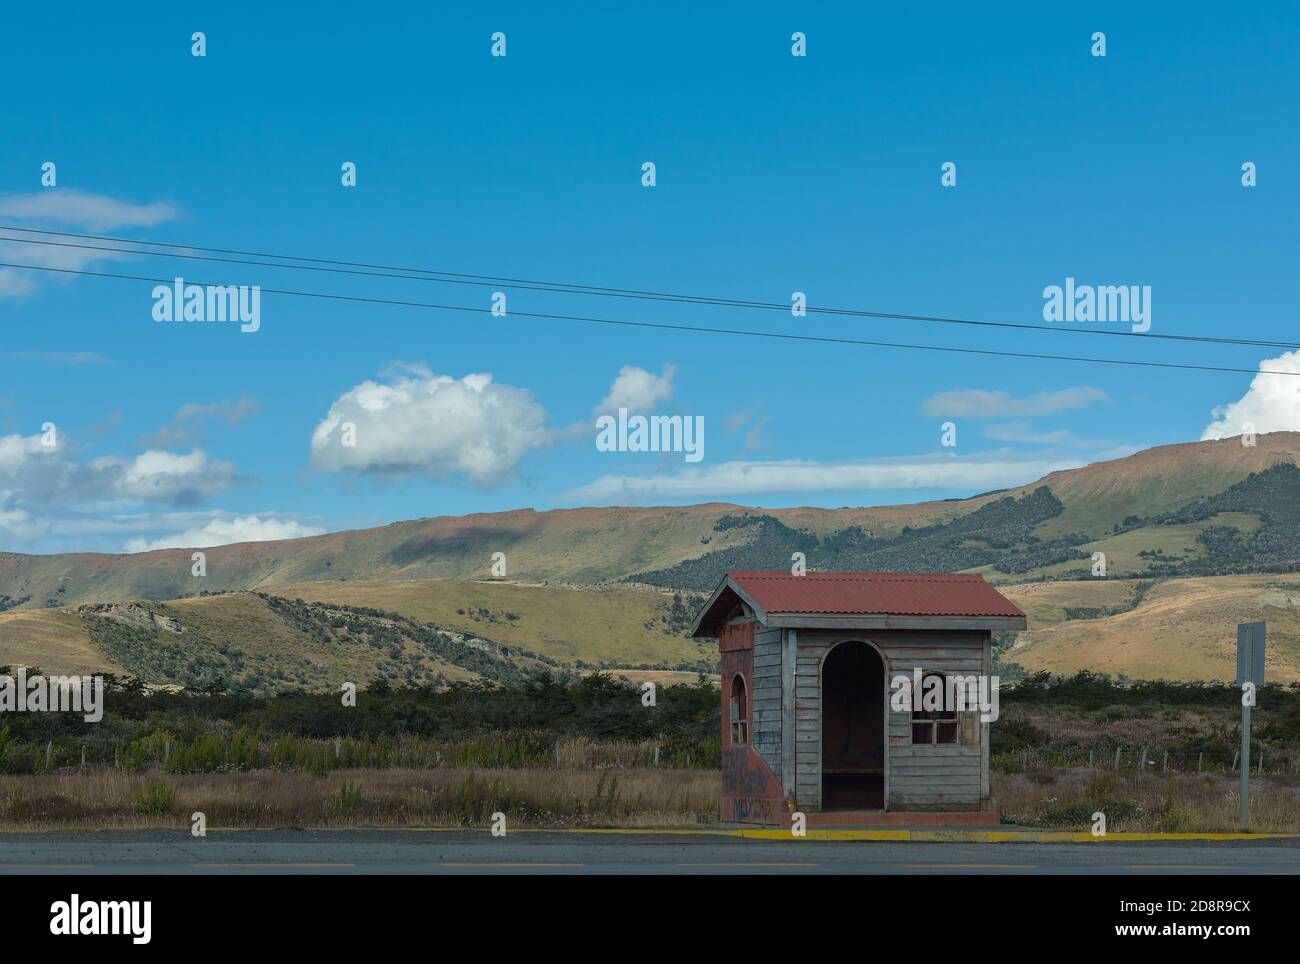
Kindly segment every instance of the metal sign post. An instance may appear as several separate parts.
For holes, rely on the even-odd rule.
[[[1237,683],[1242,691],[1242,708],[1239,805],[1238,820],[1244,827],[1249,821],[1249,774],[1251,709],[1254,703],[1254,689],[1263,684],[1264,676],[1265,623],[1261,622],[1237,624]],[[1252,684],[1250,698],[1247,697],[1247,684]]]

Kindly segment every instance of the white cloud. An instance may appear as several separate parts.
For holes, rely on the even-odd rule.
[[[26,510],[11,506],[10,501],[13,493],[0,489],[0,537],[7,543],[29,544],[46,535],[50,527],[48,523],[35,519]]]
[[[724,428],[729,433],[734,433],[740,430],[749,421],[753,414],[750,410],[743,410],[726,415],[724,421]]]
[[[1079,467],[1084,461],[1076,456],[1043,456],[1026,460],[1006,451],[968,456],[943,455],[835,463],[796,460],[727,462],[701,469],[685,469],[675,473],[641,477],[606,475],[568,494],[575,501],[641,503],[652,500],[709,499],[739,499],[758,494],[829,491],[934,489],[951,491],[996,489],[1024,484],[1056,470]]]
[[[237,471],[232,463],[210,459],[204,451],[196,449],[185,455],[155,449],[147,451],[131,459],[104,457],[88,462],[89,469],[96,474],[95,485],[128,502],[167,502],[178,505],[196,504],[231,488],[237,482]]]
[[[325,530],[317,526],[304,524],[295,520],[278,518],[273,514],[215,518],[203,525],[154,539],[134,538],[126,542],[125,551],[132,553],[171,548],[203,548],[247,542],[258,542],[300,538],[322,534]]]
[[[1300,430],[1300,349],[1260,363],[1261,374],[1255,375],[1247,392],[1237,401],[1215,407],[1212,411],[1212,420],[1202,432],[1201,440],[1226,438],[1242,435],[1244,423],[1250,423],[1256,433]],[[1264,370],[1298,374],[1263,374]]]
[[[250,417],[259,410],[259,406],[251,397],[242,396],[236,401],[225,401],[208,404],[186,403],[180,407],[169,424],[160,428],[157,432],[141,437],[141,444],[153,447],[160,447],[191,444],[201,439],[203,435],[204,422],[208,420],[221,420],[227,425],[233,425]]]
[[[1064,429],[1048,430],[1035,430],[1028,421],[1014,421],[990,425],[984,428],[981,433],[985,437],[999,441],[1036,444],[1045,444],[1056,445],[1078,443],[1070,431]]]
[[[763,433],[769,421],[769,416],[765,415],[759,416],[751,423],[754,413],[748,410],[744,410],[727,415],[724,420],[724,427],[728,433],[734,434],[749,425],[740,445],[741,454],[765,452],[771,447]]]
[[[769,446],[763,434],[765,428],[769,420],[769,416],[761,416],[751,427],[744,437],[741,448],[742,453],[767,451]]]
[[[177,217],[180,211],[172,205],[161,202],[141,205],[74,189],[56,188],[27,194],[0,196],[0,217],[11,220],[27,220],[35,223],[77,227],[97,231],[105,231],[136,227],[151,227]],[[101,241],[82,242],[74,238],[44,237],[30,234],[29,241],[58,242],[40,244],[15,241],[0,241],[0,260],[68,271],[79,271],[96,262],[128,260],[132,255],[64,246],[77,243],[104,245]],[[44,272],[32,272],[11,268],[0,268],[0,298],[28,295],[35,291],[37,276],[66,279],[71,276]]]
[[[0,479],[15,478],[32,463],[33,459],[57,453],[60,446],[48,448],[42,445],[42,436],[38,434],[30,436],[23,436],[19,434],[0,436]],[[56,433],[55,440],[59,441]]]
[[[352,471],[383,475],[419,474],[437,480],[463,476],[478,487],[491,487],[512,477],[525,453],[548,443],[551,436],[545,426],[546,412],[526,389],[493,383],[491,374],[469,374],[460,379],[434,374],[424,367],[407,365],[389,371],[387,382],[365,381],[338,397],[311,435],[311,462],[323,471]],[[355,425],[355,446],[344,445],[347,424]]]
[[[1095,402],[1109,402],[1109,396],[1101,389],[1088,386],[1079,386],[1052,392],[1041,392],[1018,399],[1001,390],[955,389],[940,393],[925,400],[922,405],[923,413],[933,417],[956,417],[979,418],[1004,417],[1027,417],[1051,414],[1084,407]]]
[[[45,447],[40,434],[25,437],[15,434],[0,437],[0,482],[22,503],[56,503],[116,502],[133,503],[164,502],[180,506],[196,504],[234,486],[239,478],[234,464],[210,458],[202,449],[195,449],[186,455],[153,449],[131,458],[105,456],[83,463],[77,461],[64,433],[56,433],[57,445]]]
[[[34,361],[51,364],[75,366],[80,365],[113,365],[111,360],[93,352],[64,352],[31,350],[5,353],[5,358]]]
[[[30,496],[40,499],[54,497],[70,490],[77,467],[71,458],[65,438],[56,432],[54,438],[57,444],[49,447],[42,444],[43,435],[23,436],[16,433],[0,437],[0,483],[10,491],[11,496],[20,499]]]
[[[615,412],[620,408],[626,408],[631,412],[650,412],[657,403],[671,397],[676,367],[670,364],[664,364],[658,377],[647,370],[634,366],[623,366],[612,383],[609,392],[593,412],[598,414]]]
[[[0,197],[0,216],[13,219],[33,220],[88,227],[97,231],[114,230],[130,227],[152,227],[178,217],[179,211],[175,206],[162,202],[136,204],[106,196],[69,188],[53,188],[25,194]]]

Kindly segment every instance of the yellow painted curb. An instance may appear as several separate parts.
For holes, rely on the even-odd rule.
[[[909,830],[808,829],[804,838],[795,838],[789,830],[764,828],[733,831],[734,835],[749,839],[770,840],[808,839],[812,840],[983,843],[1021,842],[1026,843],[1100,842],[1211,841],[1284,839],[1300,837],[1294,833],[1184,833],[1128,832],[1095,836],[1088,832],[1046,831]]]
[[[789,829],[765,827],[731,829],[659,828],[512,828],[507,833],[587,834],[638,836],[710,836],[772,841],[808,840],[876,842],[1025,843],[1060,843],[1194,841],[1252,841],[1300,838],[1300,833],[1194,833],[1118,832],[1096,837],[1089,832],[976,830],[838,829],[809,828],[804,837],[794,837]],[[443,827],[322,827],[309,829],[318,831],[383,830],[417,833],[490,832],[490,828]],[[251,829],[268,831],[276,828],[208,828],[208,833],[245,832]]]
[[[737,836],[741,831],[723,829],[661,828],[508,828],[508,834],[525,833],[550,833],[626,835],[701,836]],[[370,829],[410,832],[461,832],[468,831],[491,832],[489,827],[394,827],[354,828],[319,828],[325,830]]]

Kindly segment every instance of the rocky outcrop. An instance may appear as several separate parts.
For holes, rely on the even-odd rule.
[[[143,606],[135,604],[92,604],[79,607],[78,611],[147,630],[160,630],[178,635],[184,632],[184,627],[179,621],[155,612]]]

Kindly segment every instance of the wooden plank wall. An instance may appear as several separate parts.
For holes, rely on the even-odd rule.
[[[755,632],[752,672],[752,741],[754,748],[768,765],[774,775],[782,774],[782,711],[781,658],[782,630],[774,628],[764,628]]]
[[[760,725],[758,705],[760,698],[765,705],[771,701],[768,690],[772,684],[765,681],[771,672],[765,667],[761,672],[764,682],[759,686],[755,681],[756,639],[761,635],[753,619],[724,625],[719,637],[720,649],[722,744],[722,791],[720,799],[720,818],[725,822],[780,823],[786,812],[786,799],[780,780],[755,745],[761,725],[766,745],[772,741],[766,731],[772,726],[769,706],[764,706]],[[744,745],[732,745],[729,722],[729,703],[731,683],[737,674],[744,678],[748,703],[749,737]],[[779,726],[779,676],[776,726]],[[776,745],[780,745],[779,729],[776,735]]]
[[[820,809],[821,742],[820,669],[825,655],[837,642],[860,639],[875,643],[885,658],[887,700],[889,681],[896,674],[912,675],[914,667],[951,674],[978,675],[985,671],[985,633],[977,632],[872,631],[868,634],[848,635],[831,631],[801,630],[798,634],[795,688],[796,710],[796,789],[799,808],[813,813]],[[887,720],[887,808],[894,810],[977,810],[987,790],[983,781],[987,726],[959,726],[958,745],[912,745],[910,712],[894,712],[891,707]]]

